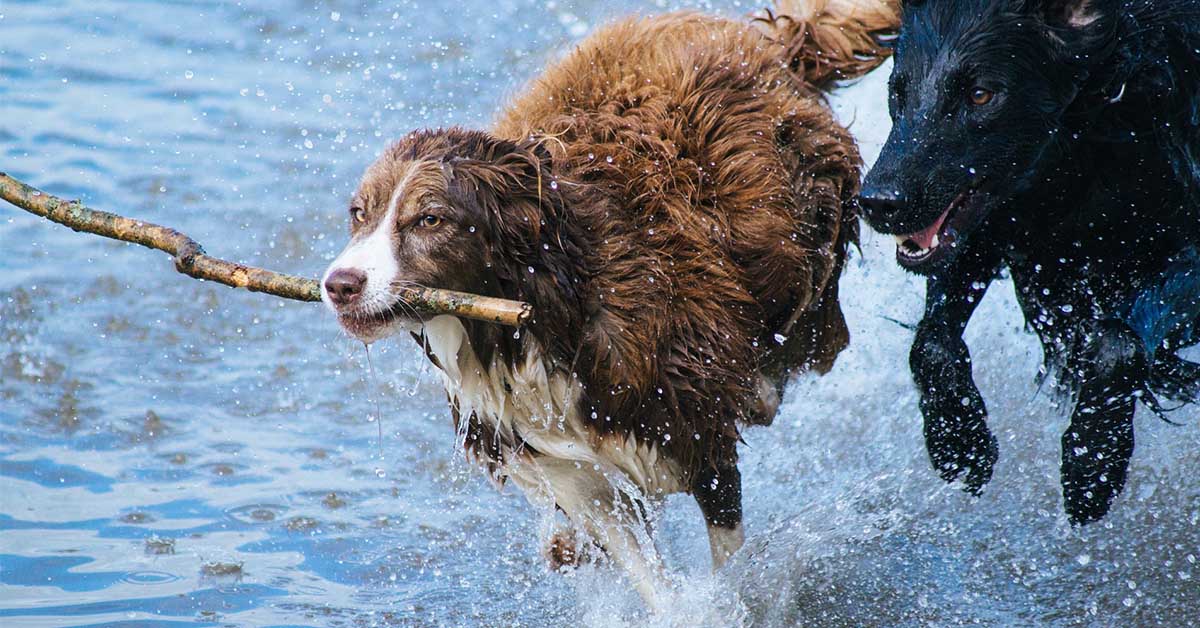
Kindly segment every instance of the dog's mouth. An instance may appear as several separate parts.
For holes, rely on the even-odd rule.
[[[338,311],[337,318],[339,325],[349,334],[363,343],[369,344],[393,335],[410,327],[418,325],[411,309],[406,307],[401,302],[397,301],[389,308],[379,311],[370,312],[350,311]]]
[[[978,223],[982,210],[978,203],[974,203],[982,181],[971,185],[959,194],[941,214],[926,228],[914,233],[893,235],[897,243],[896,255],[899,264],[905,268],[914,269],[931,265],[943,259],[959,246],[963,234]]]

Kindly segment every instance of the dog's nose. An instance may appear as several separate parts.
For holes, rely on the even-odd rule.
[[[331,301],[338,306],[343,306],[351,304],[361,295],[367,280],[366,274],[358,269],[350,268],[337,269],[329,275],[324,284],[327,293]]]
[[[876,187],[866,187],[859,196],[860,204],[868,221],[874,224],[885,223],[893,219],[904,209],[906,202],[904,195],[899,190]]]

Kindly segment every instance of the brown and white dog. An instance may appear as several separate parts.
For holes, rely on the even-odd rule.
[[[889,54],[874,38],[897,24],[896,7],[872,0],[795,0],[756,20],[744,22],[688,13],[624,20],[600,30],[537,79],[504,111],[490,132],[449,129],[413,132],[386,150],[366,172],[350,205],[351,240],[323,278],[323,296],[346,331],[366,343],[409,331],[440,371],[460,441],[499,481],[512,480],[534,504],[563,511],[574,527],[620,565],[652,606],[663,576],[647,527],[647,505],[672,492],[693,494],[707,522],[714,566],[719,568],[743,542],[737,448],[740,424],[771,422],[787,375],[802,369],[826,372],[849,339],[836,294],[847,247],[856,239],[860,159],[853,140],[826,108],[822,90],[874,68]],[[394,294],[401,284],[434,287],[527,301],[534,306],[534,319],[519,331],[447,316],[421,320]]]

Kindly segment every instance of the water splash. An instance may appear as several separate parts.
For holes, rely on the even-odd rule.
[[[363,343],[364,350],[368,367],[368,376],[370,384],[368,394],[369,399],[375,410],[375,415],[374,420],[377,426],[377,440],[378,456],[381,463],[383,462],[385,457],[384,450],[384,434],[382,425],[383,421],[379,393],[380,387],[377,373],[373,362],[370,345],[366,343]],[[375,474],[379,475],[381,469],[377,469]]]

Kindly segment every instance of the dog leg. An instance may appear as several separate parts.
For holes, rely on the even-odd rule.
[[[1200,364],[1181,359],[1177,356],[1166,351],[1160,351],[1157,356],[1153,371],[1151,386],[1154,392],[1172,400],[1183,403],[1200,403]]]
[[[715,466],[706,466],[694,475],[692,492],[705,518],[709,538],[713,569],[718,571],[728,560],[744,543],[744,534],[742,526],[741,479],[735,458],[732,462],[720,462]]]
[[[580,534],[573,526],[565,525],[554,529],[545,539],[543,546],[543,552],[550,570],[556,572],[565,572],[587,564],[596,564],[602,560],[604,553],[603,548],[597,545],[586,535]]]
[[[1082,353],[1073,365],[1081,379],[1080,395],[1067,430],[1063,435],[1061,476],[1065,509],[1073,524],[1085,524],[1102,518],[1124,486],[1128,464],[1134,449],[1134,432],[1133,419],[1137,394],[1144,388],[1148,366],[1140,338],[1122,322],[1108,322],[1095,326],[1087,335]]]
[[[593,469],[591,464],[581,464],[570,460],[541,457],[535,461],[558,508],[562,510],[576,527],[587,534],[626,573],[634,587],[652,610],[658,609],[661,596],[671,589],[662,569],[661,562],[642,514],[644,510],[634,497],[619,488],[617,484],[628,481],[622,476],[615,476],[611,479],[602,472]]]
[[[966,259],[961,261],[945,275],[931,277],[927,284],[926,311],[917,331],[910,353],[910,368],[919,391],[927,451],[934,468],[947,483],[962,478],[969,493],[978,494],[990,479],[998,454],[997,441],[986,425],[986,406],[973,380],[969,350],[962,338],[963,331],[994,275],[996,266],[988,260]]]
[[[924,433],[927,451],[932,464],[944,481],[951,482],[961,477],[969,493],[978,494],[990,479],[998,454],[998,445],[986,422],[986,405],[972,379],[971,360],[967,346],[961,337],[947,335],[936,329],[925,333],[919,331],[909,359],[913,374],[922,392],[920,405],[924,418]]]
[[[781,392],[784,375],[779,379],[773,378],[759,371],[757,378],[757,397],[745,417],[745,422],[750,425],[757,425],[768,426],[772,424],[781,403]]]

